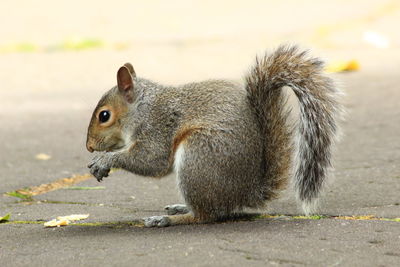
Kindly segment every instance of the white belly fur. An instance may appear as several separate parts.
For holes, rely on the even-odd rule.
[[[174,164],[174,169],[177,175],[179,174],[180,167],[182,166],[184,159],[184,147],[182,143],[180,143],[175,153]]]

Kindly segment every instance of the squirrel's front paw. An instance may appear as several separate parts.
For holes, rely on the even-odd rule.
[[[102,181],[103,177],[108,177],[111,167],[109,165],[105,154],[97,156],[96,156],[88,166],[89,169],[90,167],[90,172],[99,182]]]

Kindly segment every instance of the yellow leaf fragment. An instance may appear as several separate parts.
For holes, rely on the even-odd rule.
[[[71,222],[74,221],[81,220],[85,219],[89,217],[89,214],[72,214],[74,215],[65,216],[61,216],[57,217],[57,220],[67,220]]]
[[[65,226],[69,224],[69,221],[67,220],[60,220],[54,219],[52,220],[44,223],[45,228],[46,227],[56,227]]]
[[[325,67],[325,71],[332,73],[338,72],[351,71],[355,71],[360,69],[360,66],[358,61],[356,60],[350,60],[348,61],[336,61],[332,62]]]
[[[65,216],[60,216],[55,219],[52,220],[44,223],[44,226],[47,227],[57,227],[69,225],[70,223],[74,221],[81,220],[85,219],[89,217],[89,214],[75,214],[71,215]]]
[[[36,155],[35,158],[39,160],[48,160],[52,157],[51,156],[43,153],[40,153]]]

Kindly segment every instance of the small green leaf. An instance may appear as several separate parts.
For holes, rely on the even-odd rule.
[[[4,215],[6,216],[0,217],[0,223],[3,223],[9,221],[9,220],[11,216],[11,215],[9,212],[8,214]]]
[[[32,199],[32,196],[20,193],[16,191],[13,191],[5,193],[6,195],[16,197],[21,199],[28,200]]]

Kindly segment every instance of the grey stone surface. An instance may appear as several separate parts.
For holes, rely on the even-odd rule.
[[[72,264],[78,266],[132,266],[136,265],[145,266],[258,266],[273,265],[296,266],[310,265],[315,266],[397,266],[399,259],[400,230],[397,222],[322,220],[318,221],[308,220],[289,221],[275,220],[259,220],[261,221],[186,226],[163,228],[142,228],[126,226],[120,227],[100,227],[72,226],[63,228],[45,229],[37,225],[3,225],[1,249],[3,266],[45,265],[70,266]]]

